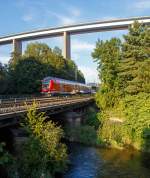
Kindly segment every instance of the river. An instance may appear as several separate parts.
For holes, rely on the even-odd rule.
[[[70,158],[71,165],[68,170],[63,177],[64,178],[150,178],[150,155],[148,154],[144,154],[137,151],[131,149],[126,150],[110,149],[99,148],[89,147],[74,143],[69,144]]]

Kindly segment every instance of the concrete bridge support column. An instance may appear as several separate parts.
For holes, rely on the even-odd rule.
[[[13,52],[18,53],[16,54],[21,55],[22,53],[22,42],[15,39],[13,39]]]
[[[74,128],[72,127],[80,126],[82,118],[80,117],[82,116],[75,112],[69,112],[65,114],[65,118],[67,122],[67,124],[68,126]]]
[[[68,32],[64,32],[63,39],[64,37],[64,47],[63,54],[64,58],[69,59],[71,58],[71,53],[70,40],[70,34]]]
[[[11,129],[11,131],[13,134],[13,139],[14,153],[18,155],[20,152],[21,154],[22,146],[27,140],[28,138],[26,131],[21,128],[16,128],[18,129]]]
[[[74,126],[80,126],[81,124],[81,117],[76,117],[74,121]]]

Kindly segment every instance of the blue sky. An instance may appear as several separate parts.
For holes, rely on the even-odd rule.
[[[54,27],[63,25],[76,24],[76,23],[110,19],[131,17],[142,16],[150,16],[150,0],[6,0],[0,2],[0,37],[5,35],[48,27]],[[91,82],[98,81],[96,66],[92,59],[91,54],[98,38],[104,40],[109,39],[112,37],[122,37],[123,34],[127,33],[127,31],[115,31],[113,32],[104,32],[94,33],[79,35],[75,35],[71,37],[71,55],[73,60],[77,63],[79,68],[85,75],[87,82]],[[12,47],[10,44],[5,46],[0,46],[0,62],[7,63],[10,57],[10,52],[12,51]],[[39,42],[43,42],[47,43],[51,47],[58,46],[62,49],[63,40],[60,36],[59,38],[51,38],[43,40],[38,40]],[[26,49],[27,42],[23,42],[23,49]]]

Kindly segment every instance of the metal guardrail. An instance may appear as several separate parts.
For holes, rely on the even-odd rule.
[[[20,95],[12,95],[8,94],[10,95],[0,95],[0,100],[3,99],[1,100],[7,99],[5,100],[10,100],[15,98],[19,99],[20,98],[29,98],[42,97],[42,95],[40,94],[33,94],[35,95],[31,94],[33,95],[28,94]]]

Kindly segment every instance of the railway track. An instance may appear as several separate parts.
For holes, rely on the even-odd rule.
[[[32,103],[35,102],[39,103],[40,102],[44,102],[49,101],[47,102],[52,101],[58,101],[64,99],[64,97],[44,97],[40,98],[41,97],[37,98],[31,98],[33,99],[29,98],[27,98],[23,99],[25,98],[20,98],[8,100],[1,100],[0,104],[0,108],[4,108],[16,106],[21,106],[27,104],[27,105]]]
[[[10,101],[5,101],[1,102],[0,107],[0,115],[9,113],[14,112],[20,111],[24,111],[34,103],[32,102],[36,102],[38,107],[38,108],[47,107],[52,107],[52,108],[57,106],[64,105],[81,102],[86,101],[88,101],[93,98],[90,96],[80,96],[76,97],[75,96],[71,97],[56,97],[42,98],[24,99],[24,100],[22,99]]]

